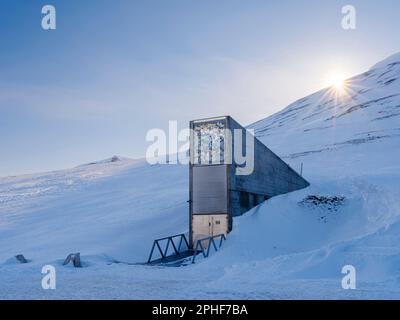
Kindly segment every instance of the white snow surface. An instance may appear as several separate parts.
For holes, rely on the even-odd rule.
[[[312,185],[306,189],[272,198],[235,220],[233,230],[219,252],[206,259],[199,259],[196,264],[182,267],[155,267],[127,264],[146,261],[153,239],[188,231],[188,167],[180,165],[149,165],[143,160],[113,158],[65,170],[46,173],[0,178],[0,299],[312,299],[400,299],[400,53],[377,64],[367,72],[347,80],[345,93],[328,88],[297,101],[281,111],[250,126],[255,129],[256,136],[298,171],[303,162],[303,173]],[[48,264],[55,266],[57,273],[57,290],[43,290],[41,268]],[[309,195],[344,197],[343,203],[335,207],[301,203]],[[342,290],[342,266],[351,264],[356,268],[357,289]],[[62,266],[63,259],[71,252],[80,252],[84,268]],[[21,253],[31,262],[21,265],[12,257]]]

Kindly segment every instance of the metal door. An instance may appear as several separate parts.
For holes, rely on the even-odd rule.
[[[216,215],[192,215],[192,240],[194,245],[198,239],[204,238],[209,236],[213,236],[221,234],[228,234],[228,214],[218,214]]]
[[[228,212],[228,208],[227,176],[227,165],[213,165],[211,166],[193,166],[193,173],[192,188],[193,196],[193,214],[212,214],[219,213],[224,214]]]

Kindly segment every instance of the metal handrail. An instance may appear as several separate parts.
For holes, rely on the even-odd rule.
[[[227,239],[226,238],[224,234],[217,234],[219,235],[205,237],[197,240],[196,243],[192,260],[192,263],[195,263],[195,259],[198,253],[200,252],[202,253],[204,258],[208,257],[210,253],[211,245],[212,244],[216,252],[220,248],[221,248],[223,241]],[[218,239],[216,238],[220,238],[218,249],[214,239]],[[203,243],[203,241],[205,241],[208,240],[208,244],[207,248],[204,248]]]
[[[184,242],[188,250],[189,248],[189,244],[186,238],[185,234],[178,234],[172,236],[161,238],[154,240],[153,244],[147,263],[151,263],[155,247],[157,247],[158,250],[161,256],[161,259],[164,259],[168,257],[168,251],[170,243],[172,245],[174,252],[175,255],[180,255],[183,242]],[[180,238],[179,243],[177,248],[176,245],[173,239],[175,239],[176,238]],[[161,246],[164,241],[167,240],[167,242],[164,250],[162,250]]]

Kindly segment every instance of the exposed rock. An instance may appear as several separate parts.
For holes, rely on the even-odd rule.
[[[25,255],[19,254],[14,257],[22,264],[28,263],[29,261],[23,256]]]
[[[319,207],[330,210],[337,210],[338,206],[342,205],[345,201],[345,197],[341,196],[328,196],[312,195],[308,195],[307,197],[300,202],[300,204],[305,205]]]
[[[66,265],[72,262],[73,266],[77,268],[78,268],[82,267],[80,258],[80,254],[79,252],[77,253],[73,253],[69,254],[63,263],[63,265]]]

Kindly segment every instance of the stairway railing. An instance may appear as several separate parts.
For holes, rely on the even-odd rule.
[[[218,251],[220,247],[221,247],[223,242],[226,238],[224,234],[217,234],[219,235],[204,237],[206,238],[197,239],[192,260],[192,263],[195,263],[196,256],[201,252],[202,253],[204,258],[208,257],[210,253],[211,246],[212,244],[216,252],[217,251]],[[218,248],[215,242],[219,237],[219,243]],[[205,249],[203,244],[205,241],[209,241],[208,242]]]
[[[152,261],[153,254],[156,246],[161,256],[161,259],[164,259],[170,256],[175,255],[180,255],[182,245],[185,244],[188,251],[189,249],[189,244],[185,235],[186,234],[178,234],[171,236],[162,238],[154,240],[153,244],[147,263],[151,263]],[[168,250],[171,243],[173,249],[173,253],[174,254],[168,255]],[[180,237],[178,246],[177,247],[175,243],[174,240],[175,239]],[[164,245],[165,245],[164,249],[162,249],[163,244]]]

